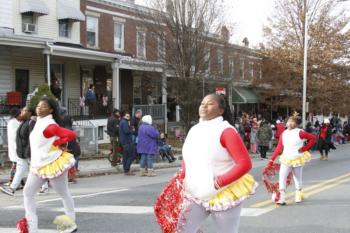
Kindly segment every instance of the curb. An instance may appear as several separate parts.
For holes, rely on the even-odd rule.
[[[92,170],[85,170],[80,171],[77,175],[78,178],[89,177],[99,176],[117,174],[122,174],[124,173],[122,167],[122,165],[117,165],[119,166],[100,169]],[[173,163],[154,163],[154,169],[157,170],[171,168],[181,167],[181,161],[178,160]],[[5,183],[9,180],[10,175],[6,174],[0,174],[0,184]],[[131,168],[132,173],[133,172],[137,172],[141,170],[138,164],[133,164]]]

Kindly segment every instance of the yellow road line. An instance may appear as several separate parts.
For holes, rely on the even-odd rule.
[[[303,189],[304,195],[308,191],[316,189],[320,187],[322,187],[321,189],[324,190],[323,187],[326,187],[324,185],[340,180],[348,178],[350,178],[350,173],[348,173],[343,175],[324,181],[319,183],[315,185],[310,186]],[[252,208],[257,208],[269,205],[275,203],[271,200],[268,200],[261,202],[251,205]],[[286,198],[288,198],[294,195],[294,192],[286,194]]]

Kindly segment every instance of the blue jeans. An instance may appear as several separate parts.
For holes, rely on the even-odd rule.
[[[147,163],[147,168],[149,169],[153,169],[153,163],[155,155],[153,154],[141,154],[140,166],[141,168],[145,168],[145,167]]]
[[[125,173],[130,171],[130,169],[131,165],[134,160],[135,156],[134,157],[135,152],[135,148],[133,144],[127,144],[122,146],[123,148],[123,161],[122,159],[123,165],[123,169]]]
[[[171,147],[170,149],[169,145],[164,145],[159,147],[159,152],[162,153],[166,154],[170,154]]]

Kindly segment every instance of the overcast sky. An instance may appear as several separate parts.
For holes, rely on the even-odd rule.
[[[263,35],[262,31],[263,25],[267,23],[267,18],[273,14],[274,10],[274,0],[224,0],[225,9],[226,9],[225,15],[225,19],[230,23],[235,22],[235,29],[232,36],[231,40],[233,43],[240,44],[244,37],[248,37],[250,42],[251,46],[255,46],[263,41]],[[341,3],[350,10],[350,0],[346,3]],[[136,3],[140,4],[144,4],[145,0],[136,0]]]

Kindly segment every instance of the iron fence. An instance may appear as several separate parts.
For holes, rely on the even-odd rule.
[[[154,105],[134,105],[133,108],[133,116],[136,110],[142,110],[143,115],[151,115],[153,120],[164,120],[166,115],[166,105],[164,104],[158,104]]]
[[[16,96],[4,95],[0,95],[0,114],[3,115],[8,115],[10,112],[12,108],[21,108],[25,106],[26,104],[26,96]]]
[[[105,102],[101,99],[97,99],[97,100],[94,106],[94,109],[92,110],[93,114],[91,115],[89,110],[89,106],[87,106],[83,100],[75,98],[69,98],[68,101],[68,114],[74,118],[79,120],[82,119],[103,118],[109,117],[112,111],[113,111],[114,101],[116,101],[112,98]]]
[[[81,151],[81,156],[82,158],[87,157],[94,156],[98,154],[98,128],[88,119],[81,119],[79,120],[75,120],[73,123],[73,128],[77,135],[77,139],[80,145]]]

